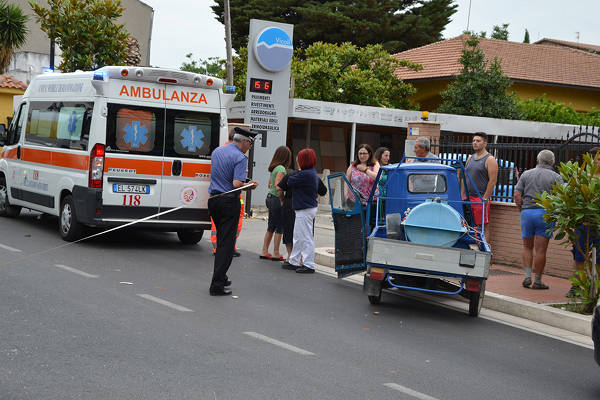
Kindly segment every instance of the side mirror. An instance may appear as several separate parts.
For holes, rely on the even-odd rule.
[[[5,143],[7,138],[7,134],[6,125],[4,124],[0,124],[0,146],[4,146]]]

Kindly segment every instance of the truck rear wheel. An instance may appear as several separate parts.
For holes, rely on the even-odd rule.
[[[11,217],[16,217],[20,214],[21,210],[21,206],[14,206],[9,204],[6,182],[4,176],[0,176],[0,216]]]
[[[75,241],[83,237],[85,231],[84,227],[77,219],[74,203],[71,195],[67,195],[62,199],[59,218],[59,231],[63,240],[70,242]]]
[[[196,244],[202,239],[204,230],[195,231],[189,230],[179,230],[181,231],[177,231],[177,235],[181,243],[187,245],[194,245]]]
[[[485,280],[481,284],[481,288],[479,292],[469,292],[469,316],[476,317],[478,316],[481,308],[484,296],[485,290]]]
[[[375,305],[376,305],[380,304],[381,300],[382,293],[380,292],[378,296],[368,296],[368,297],[370,304]]]

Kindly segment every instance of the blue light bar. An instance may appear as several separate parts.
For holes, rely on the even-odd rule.
[[[93,76],[93,80],[106,81],[107,81],[109,76],[107,71],[96,71]]]

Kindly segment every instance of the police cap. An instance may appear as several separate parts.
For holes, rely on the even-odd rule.
[[[258,133],[260,133],[256,131],[251,129],[250,130],[244,129],[240,127],[235,127],[234,130],[234,135],[240,135],[248,139],[253,141]]]

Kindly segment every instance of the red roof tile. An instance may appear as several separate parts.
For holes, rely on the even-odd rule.
[[[530,44],[493,39],[481,38],[479,46],[484,53],[489,61],[498,56],[501,62],[504,74],[514,80],[538,82],[542,83],[595,88],[600,88],[600,55],[562,46],[537,44]],[[422,64],[424,68],[420,71],[411,71],[404,67],[398,68],[395,73],[401,78],[408,81],[415,80],[448,78],[459,74],[462,66],[459,62],[466,36],[462,35],[457,37],[398,53],[393,56],[398,59],[407,59],[413,62]]]
[[[13,89],[17,89],[26,90],[27,88],[27,84],[7,74],[0,74],[0,88]]]
[[[534,43],[535,44],[542,44],[560,46],[564,46],[582,50],[587,51],[594,53],[600,53],[600,46],[596,45],[589,44],[576,42],[565,41],[554,39],[544,38]]]

